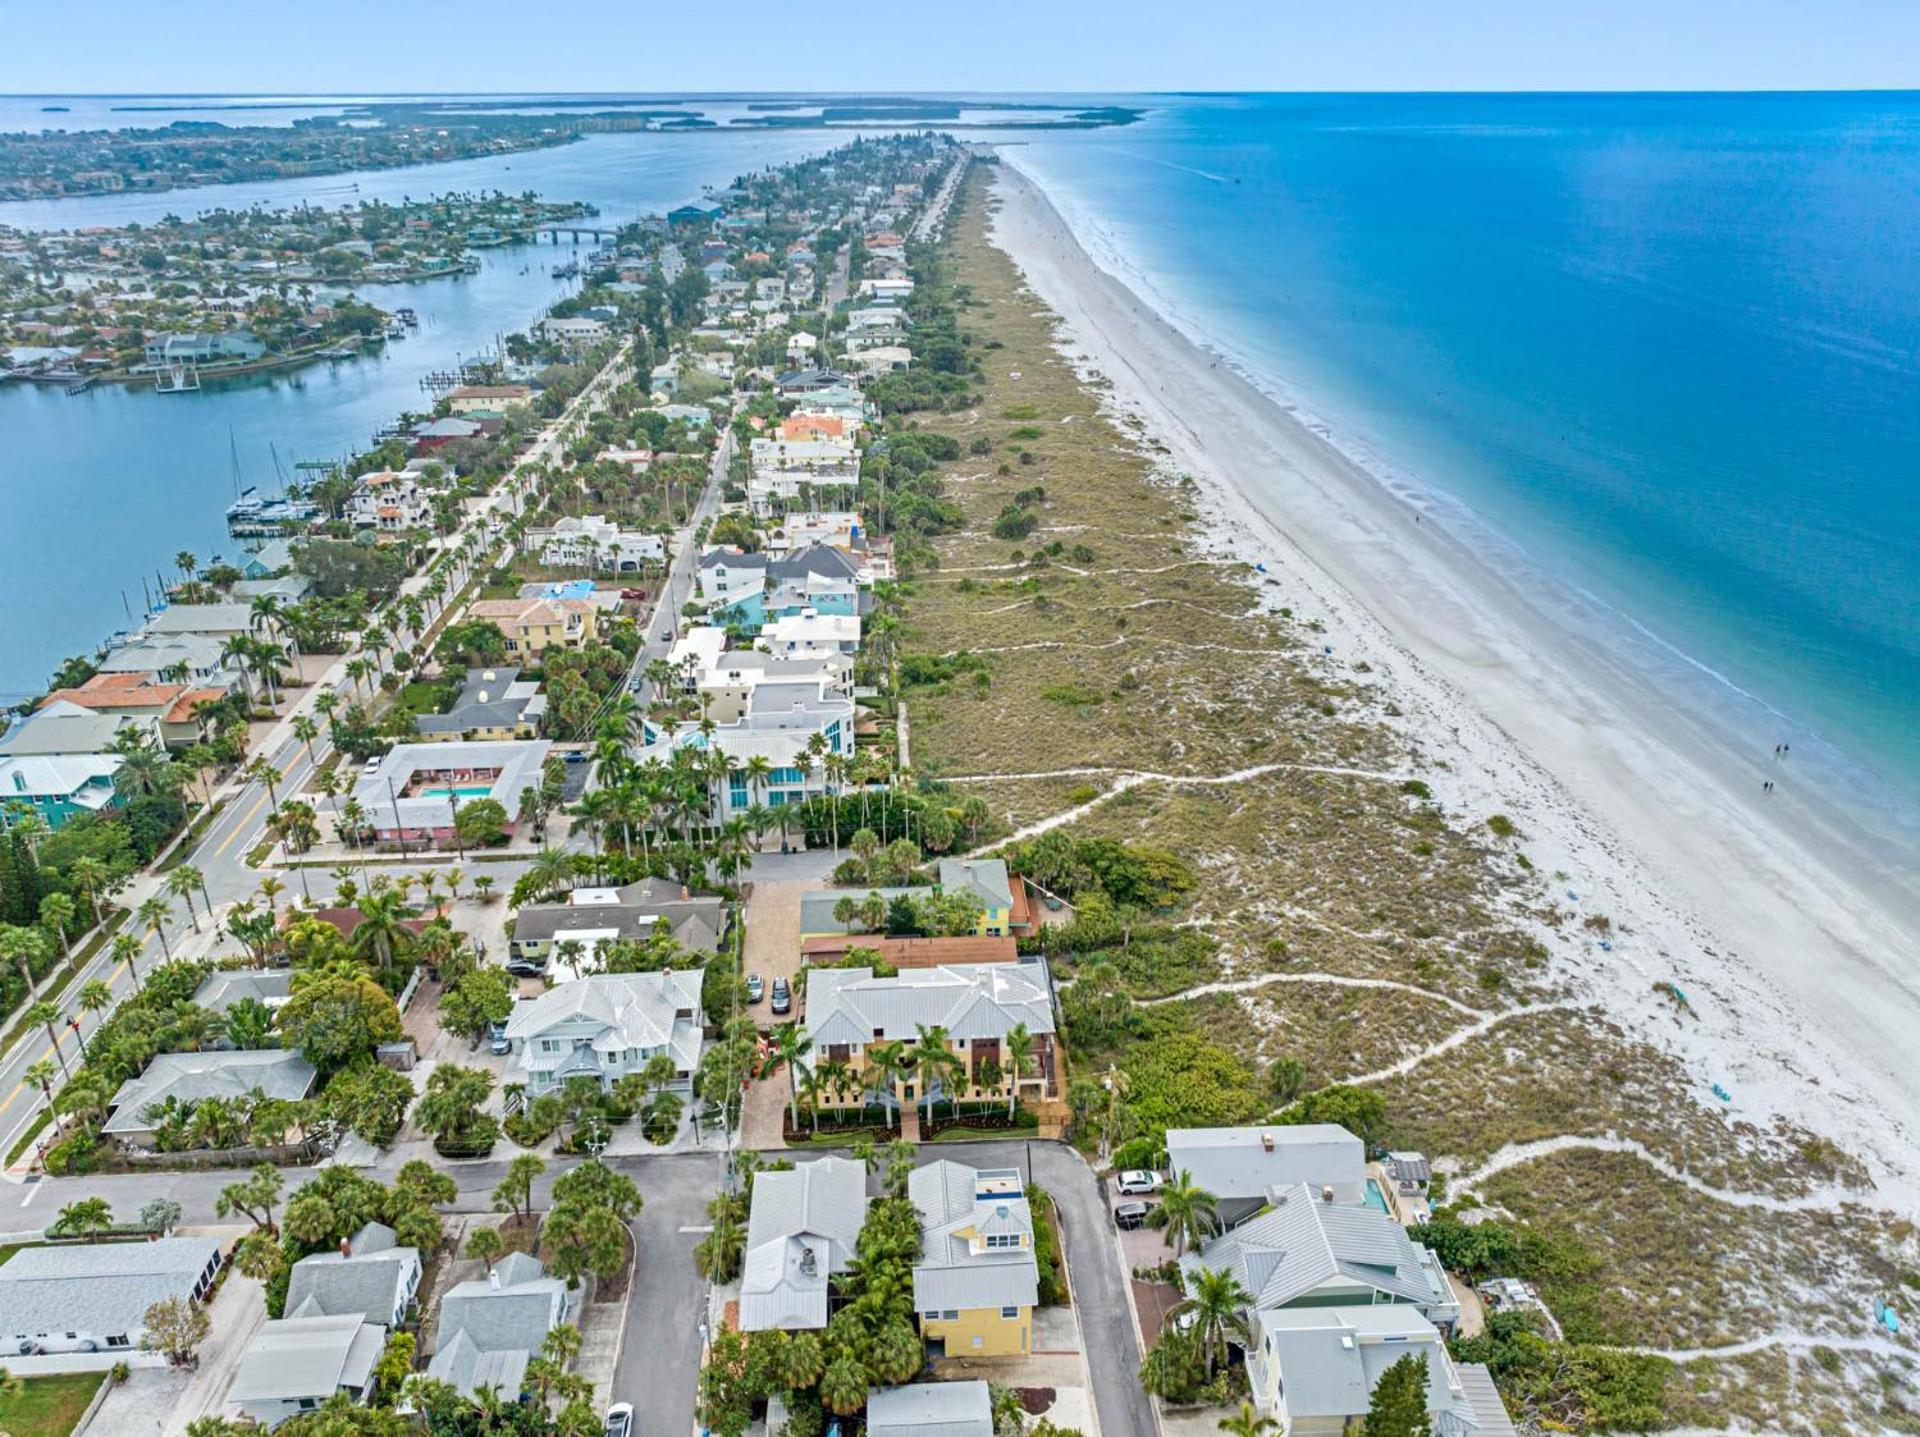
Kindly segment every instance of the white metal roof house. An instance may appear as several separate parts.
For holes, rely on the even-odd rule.
[[[1229,1228],[1266,1205],[1271,1191],[1304,1183],[1317,1192],[1331,1186],[1336,1203],[1360,1203],[1366,1200],[1365,1147],[1357,1136],[1337,1124],[1311,1124],[1171,1129],[1166,1134],[1169,1170],[1188,1173],[1195,1184],[1215,1197],[1222,1222]]]
[[[0,1269],[0,1353],[7,1356],[85,1354],[136,1348],[144,1335],[145,1314],[153,1304],[174,1297],[201,1299],[210,1291],[222,1265],[221,1243],[211,1237],[169,1237],[150,1242],[31,1246],[22,1249]]]
[[[1030,1314],[1038,1299],[1038,1270],[1034,1253],[1032,1217],[1018,1169],[976,1169],[944,1159],[914,1170],[909,1178],[909,1196],[921,1217],[922,1259],[913,1269],[914,1303],[928,1340],[945,1341],[964,1336],[975,1355],[994,1356],[1031,1351]],[[968,1355],[951,1349],[947,1356]]]
[[[740,1324],[743,1331],[820,1329],[827,1325],[829,1279],[847,1270],[867,1209],[865,1164],[832,1156],[796,1165],[792,1171],[762,1172],[754,1180],[740,1301]]]
[[[316,1409],[337,1392],[348,1392],[355,1401],[366,1401],[374,1367],[385,1345],[386,1328],[352,1313],[337,1316],[290,1317],[266,1322],[253,1337],[235,1372],[227,1399],[244,1415],[271,1429],[298,1414]]]
[[[1458,1320],[1459,1309],[1440,1263],[1430,1250],[1413,1243],[1400,1225],[1370,1205],[1330,1202],[1305,1184],[1275,1192],[1271,1209],[1180,1259],[1183,1270],[1230,1271],[1251,1296],[1251,1313],[1286,1307],[1406,1303],[1444,1330]]]
[[[869,1393],[866,1417],[868,1437],[994,1437],[989,1384],[979,1379],[968,1381],[918,1383],[905,1386],[875,1389]]]
[[[591,1078],[605,1089],[621,1076],[642,1070],[655,1055],[671,1055],[676,1068],[675,1090],[688,1090],[702,1051],[701,971],[590,975],[559,984],[537,998],[517,1005],[506,1027],[516,1066],[525,1074],[530,1092],[536,1094],[565,1086],[573,1078]]]

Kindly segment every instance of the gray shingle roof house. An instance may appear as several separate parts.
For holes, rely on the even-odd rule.
[[[282,1003],[290,996],[291,969],[248,970],[216,971],[207,977],[192,996],[196,1006],[223,1013],[243,999],[252,999],[273,1007]]]
[[[914,1269],[915,1308],[922,1313],[989,1308],[1030,1307],[1037,1302],[1038,1271],[1032,1245],[1032,1218],[1017,1169],[976,1169],[944,1159],[913,1170],[909,1180],[909,1196],[921,1216],[922,1260]]]
[[[508,1021],[505,1035],[513,1046],[515,1065],[525,1073],[531,1091],[538,1093],[564,1086],[570,1079],[588,1076],[607,1089],[617,1078],[642,1069],[655,1054],[669,1054],[675,1062],[677,1089],[688,1088],[702,1051],[701,971],[592,975],[561,983],[533,1000],[519,1003]]]
[[[449,1383],[468,1396],[490,1386],[510,1401],[520,1396],[527,1362],[537,1354],[547,1333],[568,1320],[572,1302],[565,1282],[546,1276],[544,1266],[527,1254],[513,1253],[497,1262],[487,1277],[459,1283],[442,1297],[435,1352],[426,1372],[432,1377]]]
[[[868,1395],[867,1426],[869,1437],[992,1437],[994,1430],[988,1384],[982,1380],[922,1383],[874,1390]]]
[[[1306,1307],[1260,1312],[1254,1325],[1254,1344],[1248,1359],[1248,1378],[1258,1409],[1281,1422],[1285,1430],[1301,1433],[1340,1432],[1368,1413],[1375,1384],[1390,1366],[1409,1355],[1425,1360],[1427,1371],[1427,1404],[1436,1437],[1507,1437],[1514,1429],[1483,1367],[1472,1375],[1452,1361],[1441,1333],[1414,1309],[1401,1303],[1380,1306]]]
[[[740,1300],[740,1326],[744,1331],[817,1329],[825,1326],[828,1315],[828,1279],[847,1270],[866,1212],[866,1170],[864,1164],[834,1156],[797,1164],[792,1171],[764,1172],[755,1177]]]
[[[234,1099],[259,1091],[270,1097],[291,1100],[303,1099],[312,1088],[316,1075],[313,1066],[297,1053],[281,1050],[238,1050],[158,1054],[140,1076],[123,1084],[113,1099],[102,1131],[124,1142],[140,1145],[151,1137],[152,1124],[145,1114],[171,1098],[187,1106],[211,1097]]]
[[[446,714],[418,714],[414,728],[424,737],[470,741],[535,738],[548,705],[538,680],[520,680],[518,668],[489,668],[470,672],[455,703]]]
[[[1338,1124],[1311,1124],[1171,1129],[1166,1134],[1169,1170],[1189,1173],[1194,1183],[1216,1197],[1221,1221],[1230,1227],[1265,1205],[1272,1190],[1305,1184],[1317,1191],[1331,1185],[1336,1202],[1352,1204],[1365,1201],[1365,1149],[1360,1139]]]
[[[221,1243],[208,1237],[171,1237],[143,1243],[105,1243],[25,1247],[0,1269],[0,1351],[7,1354],[92,1352],[137,1346],[144,1333],[144,1316],[150,1305],[171,1297],[202,1298],[210,1290],[221,1265]]]
[[[156,748],[162,740],[156,719],[126,713],[98,712],[64,698],[50,702],[28,717],[16,720],[0,737],[0,757],[37,757],[98,754],[110,750],[117,735],[125,729],[151,737]]]
[[[343,1251],[312,1254],[293,1264],[283,1311],[292,1317],[356,1315],[387,1327],[397,1327],[405,1320],[417,1290],[423,1265],[415,1247],[398,1245],[394,1229],[379,1223],[368,1223],[343,1245]]]
[[[1182,1270],[1231,1271],[1252,1298],[1252,1312],[1294,1306],[1322,1306],[1354,1302],[1409,1304],[1442,1328],[1457,1320],[1458,1308],[1439,1263],[1428,1249],[1413,1244],[1401,1226],[1371,1206],[1327,1202],[1314,1190],[1303,1184],[1274,1193],[1274,1207],[1181,1259]]]
[[[372,1370],[385,1344],[385,1328],[352,1314],[336,1316],[292,1317],[265,1322],[250,1342],[237,1367],[227,1399],[243,1413],[269,1428],[320,1405],[339,1391],[347,1392],[357,1401],[364,1401],[372,1379]]]
[[[695,894],[662,878],[648,878],[616,888],[575,888],[562,903],[534,904],[521,908],[516,916],[509,948],[514,957],[544,958],[557,940],[570,937],[583,942],[649,938],[660,920],[665,919],[680,946],[698,954],[715,952],[728,927],[728,902],[717,895]]]

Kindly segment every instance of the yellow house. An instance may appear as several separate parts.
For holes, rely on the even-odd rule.
[[[517,660],[535,660],[550,647],[577,649],[598,637],[598,608],[586,599],[535,599],[483,600],[470,605],[468,619],[493,622],[504,634],[508,653]]]
[[[1033,1310],[1039,1293],[1031,1214],[1018,1169],[976,1169],[944,1159],[914,1170],[909,1179],[909,1195],[920,1215],[923,1255],[914,1272],[914,1299],[924,1339],[940,1348],[928,1355],[987,1357],[1024,1355],[1032,1351]]]

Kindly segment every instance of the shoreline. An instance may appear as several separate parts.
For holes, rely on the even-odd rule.
[[[1458,820],[1509,814],[1561,906],[1612,916],[1619,929],[1609,951],[1582,937],[1554,951],[1607,1010],[1695,1060],[1702,1103],[1716,1082],[1732,1092],[1731,1114],[1764,1125],[1779,1114],[1836,1137],[1912,1206],[1920,1192],[1920,1136],[1909,1121],[1920,1086],[1903,1062],[1920,1009],[1920,963],[1903,972],[1901,960],[1920,951],[1920,901],[1910,869],[1851,816],[1789,790],[1762,793],[1769,766],[1705,713],[1682,710],[1646,671],[1634,669],[1448,529],[1451,516],[1373,475],[1324,433],[1190,338],[1088,252],[1037,181],[1001,156],[991,234],[1065,325],[1061,351],[1075,367],[1110,380],[1112,402],[1168,447],[1164,468],[1191,473],[1201,489],[1202,548],[1266,565],[1267,600],[1324,624],[1334,667],[1374,688],[1388,720],[1430,764],[1435,792]],[[1703,1021],[1679,1028],[1653,985],[1671,980],[1686,990]]]

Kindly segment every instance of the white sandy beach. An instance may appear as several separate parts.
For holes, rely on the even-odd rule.
[[[1731,1114],[1765,1127],[1776,1113],[1829,1136],[1870,1165],[1885,1205],[1920,1213],[1920,1074],[1909,1061],[1920,1026],[1920,897],[1910,859],[1815,799],[1760,787],[1775,774],[1765,749],[1668,700],[1653,680],[1566,621],[1571,599],[1482,562],[1417,495],[1392,491],[1213,354],[1191,342],[1088,254],[1010,151],[1002,151],[994,233],[1044,301],[1065,319],[1064,353],[1113,384],[1113,400],[1171,448],[1170,469],[1195,477],[1210,515],[1206,546],[1266,565],[1269,601],[1324,624],[1332,664],[1348,675],[1363,660],[1383,703],[1433,766],[1433,792],[1463,824],[1505,812],[1524,831],[1524,849],[1543,873],[1565,872],[1552,896],[1579,915],[1607,914],[1617,928],[1611,952],[1572,923],[1551,941],[1557,968],[1635,1033],[1686,1056],[1702,1103],[1718,1107],[1712,1083],[1732,1092]],[[1653,985],[1669,979],[1684,988],[1701,1021],[1680,1024]]]

